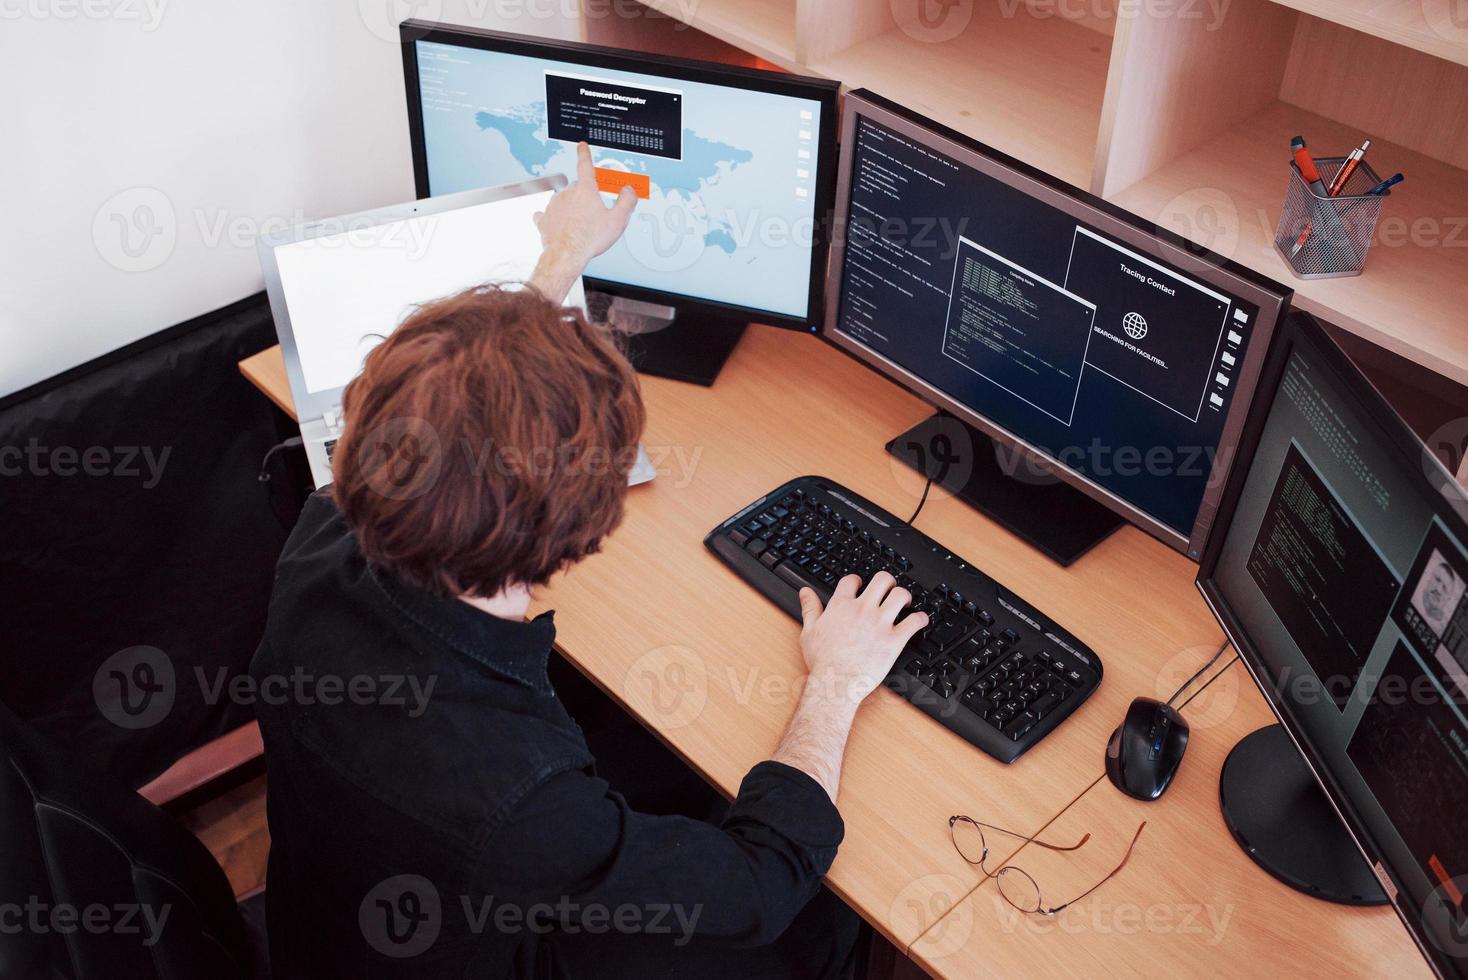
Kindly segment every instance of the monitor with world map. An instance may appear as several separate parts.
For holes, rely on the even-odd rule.
[[[600,187],[609,194],[630,186],[640,199],[625,236],[586,270],[588,287],[637,300],[701,307],[749,320],[812,331],[819,318],[826,255],[824,221],[833,197],[837,83],[733,66],[682,60],[486,31],[407,22],[403,27],[405,73],[418,195],[435,196],[559,173],[574,179],[576,143],[589,142]]]

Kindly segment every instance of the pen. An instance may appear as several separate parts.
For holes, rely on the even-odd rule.
[[[1400,172],[1388,178],[1366,192],[1369,195],[1381,195],[1385,193],[1394,185],[1404,180],[1404,175]]]
[[[1360,147],[1351,152],[1337,173],[1330,185],[1328,191],[1329,196],[1337,196],[1345,186],[1349,179],[1359,166],[1371,143],[1370,139],[1364,139]]]
[[[1301,249],[1309,237],[1313,229],[1313,223],[1308,219],[1296,241],[1292,247],[1290,253],[1292,259]]]
[[[1296,162],[1306,182],[1317,195],[1323,197],[1330,196],[1329,192],[1321,177],[1320,173],[1306,146],[1303,136],[1297,135],[1291,140],[1291,147]]]

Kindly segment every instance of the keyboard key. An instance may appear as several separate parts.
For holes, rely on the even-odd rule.
[[[927,638],[945,650],[956,644],[968,631],[967,626],[957,621],[945,620],[934,626],[929,626]]]
[[[741,546],[745,545],[750,539],[751,535],[741,527],[732,530],[727,534],[735,543]]]
[[[1003,729],[1004,733],[1013,741],[1017,741],[1032,729],[1039,719],[1027,711],[1014,717]]]
[[[1045,692],[1029,705],[1028,710],[1038,718],[1042,719],[1060,703],[1062,699],[1059,695],[1053,692]]]
[[[934,660],[940,657],[943,651],[941,647],[930,640],[926,638],[920,637],[914,641],[913,646],[921,655],[930,660]]]
[[[831,590],[808,578],[800,568],[794,567],[788,561],[780,564],[776,569],[775,573],[797,589],[809,587],[813,589],[821,598],[823,602],[829,599]]]
[[[747,550],[751,555],[759,556],[768,546],[766,541],[759,538],[755,538],[748,543]]]
[[[772,568],[782,560],[782,556],[780,551],[772,547],[765,550],[760,556],[761,563],[768,567]]]

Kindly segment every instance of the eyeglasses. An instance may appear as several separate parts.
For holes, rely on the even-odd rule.
[[[1043,903],[1039,885],[1029,873],[1009,863],[992,872],[987,867],[988,847],[983,829],[1002,833],[1053,851],[1068,852],[1077,850],[1090,840],[1088,833],[1076,844],[1068,846],[1049,843],[980,821],[965,815],[954,815],[949,818],[950,835],[955,849],[968,864],[979,867],[986,877],[995,879],[1001,896],[1013,907],[1022,912],[1052,917],[1067,907],[1086,898],[1117,874],[1127,862],[1147,821],[1140,824],[1120,862],[1115,868],[1093,886],[1072,900],[1053,907],[1046,907]]]

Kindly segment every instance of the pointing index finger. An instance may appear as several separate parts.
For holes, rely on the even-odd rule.
[[[577,147],[577,179],[588,184],[595,184],[595,170],[592,160],[588,143],[581,141]]]

